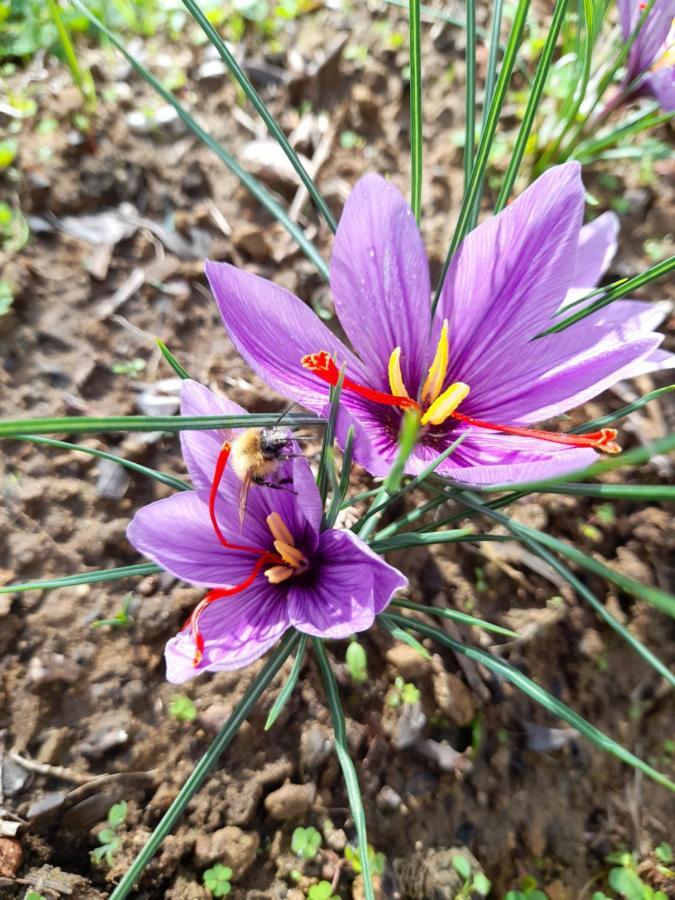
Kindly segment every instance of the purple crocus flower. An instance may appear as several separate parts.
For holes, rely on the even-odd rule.
[[[616,218],[608,213],[582,229],[584,191],[577,162],[550,169],[500,214],[485,221],[467,236],[452,259],[435,317],[430,312],[430,279],[424,247],[414,217],[398,189],[374,174],[363,177],[348,198],[335,239],[330,276],[337,317],[354,350],[333,334],[303,302],[279,286],[227,264],[207,262],[206,272],[230,337],[249,364],[273,389],[322,415],[328,411],[328,380],[336,378],[337,365],[345,369],[337,438],[354,422],[356,429],[354,458],[376,476],[387,474],[395,457],[403,406],[419,408],[422,428],[406,471],[417,474],[460,436],[464,440],[438,468],[440,474],[466,484],[518,483],[577,471],[597,459],[595,449],[617,450],[610,429],[585,442],[569,436],[506,433],[569,411],[623,378],[671,364],[673,357],[656,350],[663,336],[652,331],[664,313],[647,303],[616,302],[562,333],[532,341],[532,336],[549,327],[559,306],[590,291],[605,270],[616,247]]]
[[[625,87],[639,78],[636,87],[637,91],[648,90],[654,95],[664,112],[675,112],[675,35],[673,31],[673,21],[675,17],[675,0],[655,0],[630,50],[624,82]],[[644,0],[618,0],[619,12],[623,37],[627,40],[636,28],[646,7]]]
[[[289,489],[276,490],[254,485],[248,495],[245,515],[241,526],[238,513],[241,483],[234,471],[226,466],[228,446],[240,432],[181,431],[182,451],[195,489],[149,504],[137,512],[127,531],[130,542],[142,553],[182,580],[209,590],[181,631],[166,646],[167,678],[179,684],[204,671],[226,671],[243,667],[263,655],[291,626],[309,635],[339,639],[370,627],[376,615],[386,607],[395,592],[407,585],[407,579],[383,560],[353,533],[332,529],[321,531],[322,503],[306,459],[300,455],[283,462],[278,482],[289,478]],[[197,382],[186,380],[182,386],[181,414],[186,415],[242,415],[245,411],[233,402],[217,397]]]

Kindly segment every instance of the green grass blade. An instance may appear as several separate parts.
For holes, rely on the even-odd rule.
[[[173,370],[181,379],[185,380],[190,378],[188,373],[178,361],[166,345],[160,338],[156,338],[155,341],[161,353]]]
[[[647,602],[669,615],[675,618],[675,597],[658,588],[636,582],[584,553],[575,547],[544,532],[518,522],[494,510],[488,509],[467,491],[462,491],[459,498],[466,504],[505,526],[516,535],[530,539],[566,557],[578,565],[612,583],[624,592]]]
[[[510,664],[484,651],[457,642],[440,630],[424,623],[393,615],[390,616],[403,627],[411,628],[484,666],[516,687],[544,708],[576,729],[585,737],[602,750],[615,756],[632,767],[641,771],[653,780],[675,792],[675,783],[606,735],[577,713],[551,695],[540,686]]]
[[[409,0],[409,31],[410,53],[410,125],[411,147],[411,206],[417,222],[421,220],[422,172],[422,90],[420,0]]]
[[[521,39],[529,7],[530,0],[518,0],[516,11],[494,93],[481,135],[468,188],[465,192],[457,223],[438,283],[432,310],[435,312],[450,263],[455,251],[468,232],[474,208],[477,202],[502,107],[507,91]]]
[[[15,435],[10,439],[84,453],[99,458],[109,460],[146,477],[151,478],[177,490],[183,491],[191,489],[190,485],[180,479],[145,466],[108,452],[63,441],[32,435]]]
[[[375,552],[381,554],[390,551],[422,546],[428,546],[441,543],[470,542],[504,542],[511,539],[501,535],[485,534],[476,533],[472,526],[451,531],[423,533],[411,532],[393,536],[382,540],[374,540],[370,545]]]
[[[345,372],[341,370],[338,379],[338,383],[330,388],[329,393],[330,410],[327,424],[324,434],[318,468],[317,477],[317,484],[322,502],[322,509],[325,505],[329,481],[335,480],[335,461],[333,449],[338,417],[340,410],[340,400]]]
[[[357,833],[360,859],[362,871],[365,900],[375,900],[370,865],[365,815],[356,771],[348,749],[345,720],[336,681],[328,660],[323,641],[318,638],[313,638],[314,649],[325,686],[335,737],[335,748],[344,778],[351,811]]]
[[[424,613],[430,616],[436,616],[467,625],[480,628],[486,631],[495,633],[513,639],[521,637],[518,633],[509,629],[459,611],[443,608],[438,608],[420,604],[400,598],[394,598],[390,605]]]
[[[332,232],[335,233],[337,225],[331,212],[317,186],[304,167],[283,131],[270,112],[262,99],[214,27],[194,0],[182,0],[183,4],[204,32],[209,40],[216,49],[235,80],[265,124],[269,132],[277,141]]]
[[[145,563],[115,568],[100,570],[63,577],[7,585],[0,587],[0,594],[18,593],[33,590],[45,590],[118,580],[122,578],[144,576],[158,573],[163,571],[161,567],[153,563]]]
[[[431,659],[431,655],[421,643],[421,642],[407,631],[398,626],[387,614],[383,613],[377,616],[377,621],[384,625],[387,631],[391,634],[393,638],[409,646],[420,654],[424,659]]]
[[[533,340],[555,333],[559,333],[579,321],[589,316],[613,302],[626,296],[641,287],[675,271],[675,254],[667,259],[656,264],[640,274],[628,279],[623,279],[601,290],[605,291],[604,296],[556,324],[534,336]],[[590,294],[577,300],[557,312],[556,317],[565,314],[573,307],[586,302],[591,297],[598,294],[597,289]]]
[[[465,131],[464,154],[464,193],[468,191],[472,171],[475,146],[476,72],[476,17],[475,0],[466,0],[466,13],[467,17],[465,63],[466,71],[465,104]]]
[[[484,129],[489,109],[492,101],[497,74],[497,68],[500,46],[500,37],[503,12],[503,0],[494,0],[492,11],[492,17],[489,44],[489,52],[487,66],[481,122],[481,134]],[[480,182],[476,200],[471,214],[469,230],[473,229],[477,223],[481,199],[484,187],[484,175]]]
[[[629,500],[642,503],[646,501],[661,502],[675,501],[675,485],[634,485],[596,484],[590,485],[574,483],[566,483],[558,487],[552,486],[545,489],[547,493],[615,500]]]
[[[97,99],[94,81],[89,69],[81,66],[67,28],[63,20],[59,6],[56,0],[47,0],[47,5],[52,16],[63,51],[74,82],[81,93],[85,106],[89,112],[94,112],[97,105]]]
[[[299,636],[297,632],[289,632],[265,664],[234,709],[231,715],[204,755],[200,759],[178,794],[156,827],[145,845],[110,896],[109,900],[123,900],[129,895],[148,864],[152,859],[166,836],[170,833],[184,811],[186,807],[224,751],[231,742],[248,716],[287,658],[298,644]]]
[[[325,527],[329,529],[333,527],[339,513],[345,504],[345,497],[349,486],[349,482],[353,451],[353,446],[355,431],[354,426],[350,426],[347,432],[343,454],[343,459],[341,472],[337,490],[334,494],[326,518]]]
[[[103,34],[107,37],[138,73],[163,99],[175,109],[181,119],[199,140],[208,146],[270,214],[280,222],[296,242],[301,250],[314,265],[321,276],[328,281],[328,267],[316,247],[306,236],[303,230],[291,220],[284,209],[261,183],[242,168],[233,156],[226,151],[206,130],[202,128],[171,92],[166,89],[133,55],[129,53],[120,41],[88,8],[81,0],[72,0],[73,5]]]
[[[615,412],[593,420],[571,429],[569,433],[580,434],[594,431],[611,424],[619,419],[629,415],[633,412],[640,409],[653,400],[672,392],[675,391],[675,383],[652,391],[644,395],[637,400],[620,409]]]
[[[549,29],[529,94],[527,105],[514,147],[494,209],[495,215],[505,207],[514,185],[529,139],[535,117],[551,65],[561,27],[565,16],[568,0],[557,0]],[[586,4],[591,0],[585,0]]]
[[[271,709],[263,730],[268,731],[273,725],[288,701],[296,686],[302,666],[307,640],[307,635],[300,634],[296,653],[292,668],[290,673]]]
[[[660,113],[659,106],[655,104],[650,106],[646,112],[642,111],[635,116],[625,122],[619,127],[613,129],[604,135],[596,139],[583,141],[574,148],[570,157],[577,160],[583,164],[588,164],[600,153],[618,143],[633,137],[642,132],[659,126],[673,120],[675,113]]]
[[[131,432],[198,430],[233,428],[270,427],[277,423],[279,418],[278,414],[248,414],[236,416],[210,416],[194,417],[172,416],[132,416],[44,418],[0,421],[0,438],[28,434],[63,433],[73,434],[80,433]],[[289,414],[284,421],[289,428],[293,428],[326,424],[326,420],[312,415],[300,414]]]

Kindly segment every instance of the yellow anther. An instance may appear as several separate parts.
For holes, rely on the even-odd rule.
[[[302,568],[308,565],[307,560],[301,552],[291,544],[279,540],[275,540],[274,545],[276,551],[286,564],[294,568]]]
[[[288,579],[294,574],[293,569],[282,565],[278,565],[270,568],[265,571],[265,575],[271,584],[278,584]]]
[[[402,397],[409,397],[404,384],[400,364],[401,347],[396,347],[391,354],[388,365],[388,374],[391,393],[395,396]]]
[[[443,386],[447,371],[449,356],[448,333],[448,321],[444,320],[440,337],[437,347],[434,359],[430,368],[422,389],[421,400],[423,404],[434,402],[438,396]],[[424,425],[424,417],[422,421]]]
[[[446,389],[431,405],[426,411],[422,417],[421,422],[422,425],[432,424],[437,425],[441,424],[453,413],[469,393],[470,389],[467,384],[460,382],[456,382]]]
[[[267,516],[266,521],[273,536],[276,541],[281,541],[293,547],[294,541],[293,536],[277,512],[274,512]]]

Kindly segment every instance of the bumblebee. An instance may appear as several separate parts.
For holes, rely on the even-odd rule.
[[[253,484],[281,490],[291,490],[285,486],[293,481],[288,477],[279,479],[275,477],[278,473],[282,463],[298,455],[292,451],[290,436],[283,428],[275,426],[268,428],[250,428],[241,433],[232,443],[230,459],[235,473],[241,482],[241,489],[239,501],[239,516],[242,523],[245,513],[249,487]]]

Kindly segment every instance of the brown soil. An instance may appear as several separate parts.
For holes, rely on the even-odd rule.
[[[170,124],[139,135],[128,122],[131,111],[158,107],[158,101],[117,57],[91,50],[102,103],[88,139],[71,127],[79,101],[64,70],[49,60],[13,75],[14,89],[35,96],[39,112],[20,134],[19,182],[0,185],[33,219],[34,236],[20,254],[6,260],[5,276],[16,288],[13,311],[0,319],[0,412],[4,417],[135,414],[141,392],[171,374],[151,339],[161,335],[194,377],[252,410],[280,409],[280,402],[245,368],[225,335],[201,273],[205,254],[268,276],[318,307],[330,308],[330,297],[310,265],[204,147]],[[179,692],[164,681],[163,647],[198,599],[200,592],[154,574],[141,580],[0,597],[0,764],[4,763],[4,810],[22,819],[20,885],[0,878],[0,897],[24,897],[26,883],[42,881],[45,896],[106,897],[257,670],[201,677]],[[387,857],[382,896],[395,896],[420,851],[468,846],[493,884],[496,897],[531,872],[552,898],[572,898],[605,869],[604,855],[625,844],[645,859],[668,834],[674,811],[671,795],[576,737],[563,733],[563,749],[532,750],[561,727],[529,700],[484,671],[443,651],[426,663],[376,629],[366,637],[370,677],[365,687],[351,685],[343,665],[344,645],[332,645],[365,799],[371,842]],[[300,897],[287,872],[303,869],[302,889],[322,874],[330,880],[345,841],[354,837],[345,791],[328,740],[329,717],[315,662],[308,654],[299,686],[271,735],[261,729],[281,678],[242,730],[147,873],[138,898],[202,898],[201,874],[215,861],[234,868],[234,897]],[[445,603],[518,628],[528,636],[500,653],[602,729],[673,777],[675,761],[665,742],[672,732],[672,698],[658,678],[547,569],[536,569],[519,547],[485,544],[406,552],[405,565],[419,600]],[[265,55],[255,34],[248,37],[246,58],[273,110],[309,158],[330,131],[330,152],[318,180],[336,215],[359,174],[379,170],[407,190],[407,94],[400,84],[406,51],[393,49],[392,33],[406,29],[395,11],[374,14],[320,11],[288,26],[289,54]],[[0,567],[2,582],[22,581],[138,562],[124,530],[134,510],[169,490],[133,475],[115,493],[96,460],[82,454],[8,441],[3,444]],[[549,496],[515,506],[514,515],[569,540],[644,583],[672,584],[673,535],[667,510],[620,501],[610,522],[591,500]],[[461,197],[461,155],[452,138],[462,122],[462,35],[457,30],[425,25],[425,236],[437,268]],[[154,69],[165,77],[171,64],[189,73],[182,97],[232,152],[242,154],[263,132],[224,75],[196,78],[206,50],[164,43]],[[644,187],[633,170],[622,171],[619,187],[630,201],[614,276],[648,265],[641,246],[669,230],[673,208],[672,159]],[[428,721],[422,737],[446,742],[463,755],[445,770],[418,751],[396,749],[397,716],[386,700],[398,672],[417,685]],[[673,623],[651,609],[582,575],[613,612],[666,661],[672,658]],[[109,253],[53,227],[53,218],[98,213],[127,203],[139,223]],[[111,435],[79,439],[166,471],[185,472],[171,437]],[[111,866],[92,864],[89,854],[112,802],[129,801],[122,848]],[[657,402],[625,423],[627,445],[665,435],[669,410]],[[289,857],[290,835],[299,824],[325,831],[321,861],[305,864]],[[583,410],[584,419],[623,405],[633,389],[625,385]],[[197,721],[181,724],[168,714],[169,703],[180,692],[194,699]],[[306,203],[300,220],[328,257],[330,238]],[[128,628],[92,628],[94,620],[115,615],[128,595],[133,622]],[[69,771],[27,777],[9,753]],[[667,479],[673,470],[663,458],[629,477],[642,481]],[[267,171],[263,176],[288,200],[296,193],[287,175]],[[337,893],[359,896],[350,868],[344,868]],[[602,204],[611,200],[611,190],[595,174],[587,176]],[[137,374],[115,374],[111,367],[139,359],[146,365]],[[656,284],[646,296],[675,298],[674,285]],[[488,647],[492,640],[458,627],[456,635]],[[290,84],[278,83],[275,66],[294,67]],[[316,797],[301,788],[270,796],[285,783],[316,787]],[[344,131],[362,136],[357,147],[342,147]],[[50,117],[59,120],[55,131],[36,127]],[[664,382],[643,377],[640,393]]]

